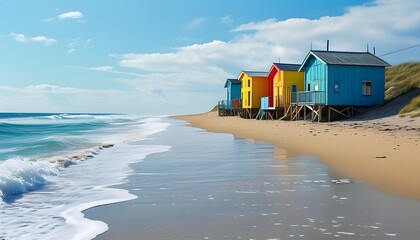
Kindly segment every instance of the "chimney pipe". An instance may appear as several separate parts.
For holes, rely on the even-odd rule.
[[[327,40],[327,51],[329,51],[329,40]]]
[[[367,48],[366,51],[369,52],[369,44],[367,44]]]
[[[376,50],[374,46],[373,49],[373,54],[376,55]]]

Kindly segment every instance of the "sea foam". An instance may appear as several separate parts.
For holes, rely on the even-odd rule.
[[[48,183],[49,177],[57,175],[58,171],[55,165],[47,161],[31,161],[27,159],[23,158],[12,158],[0,163],[0,197],[6,199],[15,195],[38,189],[42,187]]]
[[[82,211],[94,207],[128,200],[138,197],[125,190],[114,187],[125,182],[127,177],[132,171],[128,164],[142,161],[147,155],[170,150],[170,146],[150,145],[145,145],[143,141],[153,134],[166,130],[170,124],[159,118],[134,118],[120,119],[116,116],[111,116],[107,121],[128,123],[107,128],[99,133],[91,134],[85,138],[101,144],[58,153],[54,155],[34,158],[12,157],[4,161],[0,161],[0,239],[91,239],[109,229],[106,223],[85,218]],[[99,116],[105,119],[107,116]]]

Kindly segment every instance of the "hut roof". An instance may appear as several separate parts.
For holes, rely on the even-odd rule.
[[[308,55],[312,54],[313,55],[325,63],[329,65],[343,65],[366,66],[376,66],[385,67],[390,66],[390,64],[378,57],[368,52],[347,52],[331,51],[327,51],[311,50]],[[303,66],[307,59],[307,57],[302,65]]]
[[[225,87],[226,89],[229,81],[231,84],[241,84],[241,81],[237,79],[227,79],[225,83],[224,89]]]
[[[300,67],[300,64],[295,64],[279,63],[273,63],[273,65],[274,65],[279,69],[285,71],[298,71]]]
[[[267,72],[255,71],[242,71],[245,73],[249,76],[254,77],[265,77],[267,76]]]
[[[286,71],[298,71],[300,67],[300,64],[296,64],[278,63],[273,63],[273,64],[270,70],[267,75],[268,77],[272,78],[279,70]]]

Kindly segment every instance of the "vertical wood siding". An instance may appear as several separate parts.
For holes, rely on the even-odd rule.
[[[328,73],[328,104],[340,106],[350,105],[357,106],[369,106],[383,103],[384,99],[384,67],[354,66],[330,65]],[[362,81],[371,81],[371,95],[362,95]],[[339,88],[338,92],[335,88],[338,83]]]

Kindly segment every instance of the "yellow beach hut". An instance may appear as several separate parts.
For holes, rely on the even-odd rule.
[[[242,117],[251,118],[255,117],[258,112],[260,108],[260,102],[262,97],[269,96],[271,95],[272,89],[269,79],[267,76],[267,72],[251,71],[241,71],[238,78],[241,82],[241,95],[243,112]]]
[[[268,95],[273,97],[272,99],[262,100],[260,102],[266,102],[267,109],[275,109],[277,116],[283,116],[285,113],[285,109],[290,105],[294,98],[296,98],[296,93],[299,91],[303,91],[304,87],[304,72],[299,72],[300,64],[274,63],[271,68],[267,75],[270,80],[269,80],[272,84],[272,92]]]
[[[273,87],[274,107],[282,107],[290,105],[293,94],[291,93],[295,93],[298,91],[303,91],[304,87],[304,72],[299,72],[300,64],[273,63],[273,64],[268,74],[268,77],[273,79]]]

